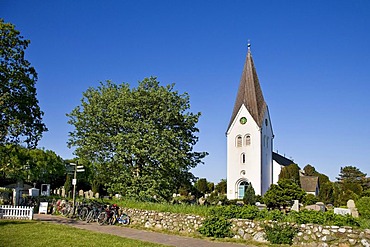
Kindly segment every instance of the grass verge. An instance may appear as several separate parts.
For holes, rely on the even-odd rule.
[[[107,234],[93,232],[63,225],[57,225],[43,222],[11,220],[0,220],[0,247],[17,247],[21,246],[34,247],[46,246],[51,247],[63,247],[67,246],[82,247],[99,247],[103,246],[118,247],[134,246],[141,247],[147,246],[152,247],[158,247],[163,245],[129,239]]]

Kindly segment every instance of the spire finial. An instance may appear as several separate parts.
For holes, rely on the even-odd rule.
[[[248,39],[248,45],[247,43],[248,50],[250,50],[251,44],[250,43],[250,39]]]

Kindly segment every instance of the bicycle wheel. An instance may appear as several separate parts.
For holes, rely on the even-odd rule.
[[[86,220],[87,223],[91,223],[89,222],[93,221],[94,215],[94,211],[92,210],[90,211],[89,211],[87,215],[85,220]]]
[[[130,217],[126,214],[122,214],[119,218],[119,222],[124,225],[128,225],[130,222]]]
[[[87,216],[89,211],[88,208],[85,207],[81,209],[79,213],[79,219],[81,220],[85,220]]]
[[[106,212],[101,212],[98,217],[97,221],[99,225],[101,225],[105,224],[107,220],[107,216]]]

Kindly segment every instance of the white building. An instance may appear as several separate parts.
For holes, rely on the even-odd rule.
[[[282,165],[276,162],[273,163],[273,130],[267,105],[264,99],[250,50],[250,45],[248,45],[248,50],[231,119],[226,133],[227,139],[227,199],[242,199],[247,186],[251,183],[256,193],[262,195],[266,192],[271,184],[277,182]]]

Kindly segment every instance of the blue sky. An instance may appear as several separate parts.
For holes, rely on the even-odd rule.
[[[274,151],[293,159],[302,168],[309,163],[333,180],[337,177],[341,166],[351,165],[370,175],[370,124],[370,0],[347,1],[254,1],[239,0],[227,1],[181,1],[177,0],[157,1],[27,1],[0,0],[0,17],[14,24],[24,37],[32,41],[25,55],[38,72],[39,78],[36,86],[41,109],[45,112],[44,121],[49,129],[44,135],[39,146],[52,150],[65,159],[73,157],[73,150],[67,149],[68,132],[73,129],[67,122],[66,114],[79,104],[83,93],[89,87],[96,87],[100,82],[108,79],[118,83],[127,82],[134,86],[145,77],[154,76],[164,85],[175,82],[178,92],[189,92],[192,112],[203,112],[198,125],[200,132],[196,150],[210,152],[204,163],[192,171],[195,175],[217,183],[226,176],[226,129],[230,119],[247,50],[247,39],[251,40],[253,57],[265,99],[268,104],[275,136]]]

